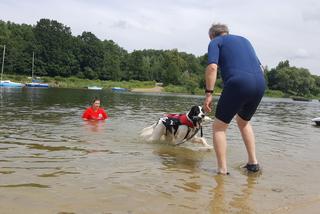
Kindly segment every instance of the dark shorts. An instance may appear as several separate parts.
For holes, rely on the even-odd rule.
[[[265,88],[265,81],[263,75],[256,75],[249,73],[244,75],[232,77],[225,82],[224,88],[217,105],[215,116],[218,119],[228,124],[229,124],[235,115],[237,114],[243,119],[249,122],[256,110],[263,96]]]

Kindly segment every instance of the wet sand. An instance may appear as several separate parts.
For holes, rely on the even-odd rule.
[[[150,93],[160,93],[164,91],[164,88],[159,86],[155,86],[157,87],[149,88],[134,88],[130,91],[135,92]]]
[[[284,213],[295,214],[302,214],[300,213],[309,214],[318,214],[320,210],[320,194],[318,197],[310,198],[296,203],[288,204],[287,206],[281,207],[277,209],[272,212],[274,214],[280,214]]]

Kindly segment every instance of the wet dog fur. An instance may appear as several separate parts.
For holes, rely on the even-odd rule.
[[[192,127],[170,120],[166,114],[158,120],[159,121],[150,126],[145,128],[141,131],[140,136],[144,138],[147,142],[156,141],[164,141],[176,145],[180,145],[188,141],[188,142],[195,143],[199,144],[203,146],[202,148],[207,150],[211,150],[214,146],[209,145],[206,140],[203,136],[199,137],[198,135],[202,127],[202,123],[206,121],[212,121],[209,117],[205,116],[205,114],[201,106],[193,106],[186,114],[187,118],[193,125]]]

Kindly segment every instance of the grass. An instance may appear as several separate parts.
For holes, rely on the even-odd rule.
[[[287,97],[284,92],[277,90],[266,90],[264,96],[269,97],[273,97],[278,98]]]
[[[165,92],[174,93],[192,94],[200,95],[204,95],[204,89],[200,88],[194,88],[192,92],[185,86],[170,85],[172,84],[169,85],[164,87],[165,91]],[[222,89],[218,87],[215,87],[214,93],[216,94],[214,95],[219,95],[221,93]]]
[[[96,80],[82,79],[75,77],[69,77],[67,78],[58,76],[56,77],[41,77],[42,81],[50,85],[50,87],[69,88],[85,88],[89,86],[95,86],[102,87],[105,89],[115,87],[121,87],[130,89],[135,88],[151,88],[155,86],[155,81],[138,81],[134,80],[126,81],[110,81]],[[31,79],[26,76],[18,75],[4,75],[3,80],[5,80],[9,79],[12,81],[23,83],[26,83],[31,81]]]

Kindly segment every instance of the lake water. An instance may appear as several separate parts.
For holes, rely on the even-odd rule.
[[[139,130],[150,125],[165,113],[186,112],[193,105],[202,104],[204,98],[200,96],[118,93],[72,89],[1,89],[0,95],[0,213],[122,213],[126,214],[203,213],[319,213],[320,203],[320,129],[311,123],[310,119],[320,116],[320,102],[296,102],[289,99],[278,99],[264,98],[252,122],[257,140],[257,156],[263,168],[262,174],[248,174],[240,168],[246,163],[246,151],[235,123],[232,122],[228,131],[228,165],[231,176],[219,176],[215,174],[216,161],[214,152],[199,152],[194,146],[187,143],[179,147],[158,143],[145,143],[139,137]],[[94,96],[102,97],[102,105],[111,117],[105,122],[86,122],[81,120],[81,114]],[[205,124],[204,135],[212,145],[211,124]]]

